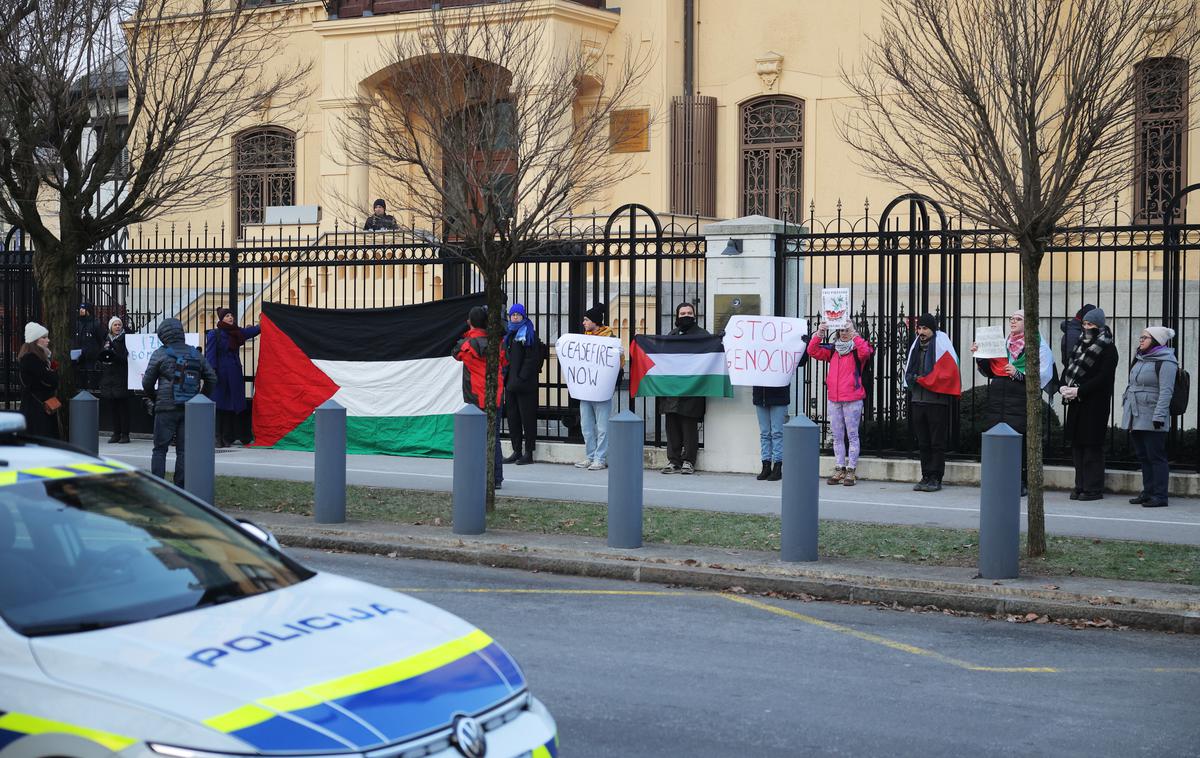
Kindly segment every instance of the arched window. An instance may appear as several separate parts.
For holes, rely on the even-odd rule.
[[[743,105],[741,111],[740,129],[741,159],[740,163],[741,215],[759,214],[773,218],[794,221],[801,218],[804,157],[804,101],[792,97],[772,96],[754,100]]]
[[[269,206],[287,206],[296,204],[295,137],[293,133],[277,127],[268,127],[243,133],[236,138],[234,156],[237,236],[241,238],[245,224],[263,223],[265,208]]]
[[[1157,58],[1143,61],[1135,67],[1136,90],[1134,214],[1137,221],[1145,223],[1160,223],[1171,199],[1183,187],[1186,174],[1186,141],[1188,114],[1188,63],[1179,58]],[[1175,218],[1182,218],[1182,206],[1176,212]]]

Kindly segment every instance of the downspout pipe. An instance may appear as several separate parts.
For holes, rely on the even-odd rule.
[[[683,55],[684,59],[683,78],[683,96],[690,97],[695,95],[694,68],[694,51],[695,43],[694,32],[695,0],[683,0]]]

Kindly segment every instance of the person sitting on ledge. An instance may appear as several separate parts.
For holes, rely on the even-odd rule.
[[[392,215],[387,214],[386,209],[386,204],[383,198],[375,200],[373,207],[373,212],[367,219],[364,225],[364,229],[368,231],[395,231],[398,227],[396,220]]]

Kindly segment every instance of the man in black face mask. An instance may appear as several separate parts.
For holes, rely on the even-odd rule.
[[[706,408],[706,398],[701,396],[691,397],[663,397],[658,399],[659,407],[665,415],[667,441],[668,465],[661,470],[665,474],[694,474],[698,445],[698,424],[703,418]],[[675,327],[668,335],[709,335],[707,331],[697,324],[695,308],[691,303],[683,302],[675,307]]]

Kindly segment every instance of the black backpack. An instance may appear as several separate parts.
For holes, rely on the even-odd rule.
[[[1169,416],[1181,416],[1186,412],[1190,397],[1190,374],[1181,367],[1177,366],[1172,395],[1168,410]],[[1155,362],[1156,379],[1161,375],[1162,362]]]
[[[182,405],[200,393],[203,374],[202,358],[198,350],[193,346],[185,345],[186,351],[178,354],[173,347],[168,346],[165,353],[174,363],[174,370],[172,378],[172,392],[174,402],[178,405]]]

